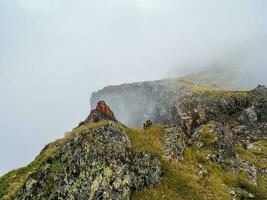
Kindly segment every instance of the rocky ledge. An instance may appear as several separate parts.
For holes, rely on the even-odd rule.
[[[102,100],[97,105],[96,109],[92,111],[87,119],[63,139],[57,141],[46,146],[32,164],[27,169],[32,169],[26,175],[19,178],[19,180],[23,180],[22,184],[14,189],[14,193],[6,194],[3,199],[25,200],[40,199],[55,199],[82,200],[93,199],[97,200],[106,199],[130,199],[132,191],[141,189],[146,186],[158,184],[162,171],[160,162],[156,157],[149,153],[136,151],[131,146],[128,137],[121,128],[122,125],[116,122],[114,114]],[[114,121],[102,121],[107,119],[111,119]],[[93,123],[101,120],[99,123]]]
[[[96,108],[91,111],[88,117],[64,137],[46,146],[33,162],[24,168],[12,171],[0,178],[0,199],[8,200],[55,199],[99,199],[151,199],[155,200],[168,199],[239,200],[252,199],[256,200],[267,199],[267,89],[263,86],[259,86],[255,89],[250,91],[226,91],[221,89],[191,85],[185,89],[180,88],[183,92],[171,101],[166,102],[160,111],[162,101],[157,101],[156,112],[151,112],[152,120],[147,120],[143,125],[144,130],[129,128],[119,122],[107,104],[102,100],[98,102]],[[161,88],[162,81],[154,92],[153,96]],[[143,105],[149,105],[148,99],[144,99]],[[128,104],[129,112],[133,108]]]
[[[256,187],[261,180],[266,180],[266,164],[267,159],[266,154],[267,128],[266,130],[267,120],[267,89],[263,86],[259,86],[251,91],[243,92],[239,92],[216,90],[206,90],[196,91],[176,104],[173,115],[171,124],[166,125],[165,132],[162,138],[162,142],[164,146],[165,155],[170,162],[179,162],[184,160],[184,155],[186,150],[192,148],[201,151],[206,151],[205,160],[215,163],[223,168],[224,172],[234,174],[243,178]],[[241,188],[231,190],[233,194],[233,199],[265,199],[265,197],[257,197],[256,194],[248,193]],[[260,155],[252,161],[253,154]]]

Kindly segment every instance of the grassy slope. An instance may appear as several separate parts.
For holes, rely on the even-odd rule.
[[[267,186],[266,179],[260,178],[259,185],[258,187],[251,184],[246,180],[241,177],[225,172],[220,166],[212,162],[206,160],[207,154],[216,151],[209,145],[212,137],[204,133],[202,140],[206,146],[206,148],[200,149],[188,148],[185,152],[184,161],[177,163],[169,162],[166,158],[162,157],[163,153],[163,147],[160,141],[160,139],[163,133],[163,128],[160,126],[154,126],[147,130],[141,130],[125,128],[125,130],[129,136],[133,147],[141,151],[147,151],[155,154],[159,156],[162,162],[164,173],[161,183],[158,186],[146,188],[140,191],[135,192],[132,198],[133,199],[155,200],[168,199],[172,200],[175,199],[186,199],[190,200],[197,199],[217,199],[221,199],[226,200],[231,198],[229,194],[229,187],[235,188],[239,188],[241,187],[257,195],[258,200],[259,199],[267,198]],[[249,152],[243,149],[244,152],[239,154],[244,155],[251,153],[251,159],[259,159],[258,154],[254,152]],[[261,142],[260,145],[265,148],[267,144],[266,142]],[[202,175],[200,174],[207,171],[208,175]],[[261,158],[265,155],[263,152]]]
[[[185,160],[179,163],[170,162],[163,156],[163,147],[160,141],[161,137],[164,133],[162,126],[158,125],[155,125],[147,130],[131,129],[121,125],[121,127],[129,137],[131,141],[132,147],[140,151],[144,151],[153,153],[161,159],[164,172],[161,182],[159,185],[152,187],[144,188],[143,190],[137,191],[133,194],[132,199],[152,200],[163,199],[178,199],[207,199],[212,195],[213,199],[222,199],[224,200],[231,199],[227,188],[225,185],[233,187],[242,187],[254,193],[257,193],[260,199],[267,196],[266,191],[267,186],[266,179],[260,179],[260,186],[256,187],[250,184],[245,180],[240,177],[225,173],[221,167],[213,163],[206,160],[206,157],[209,152],[216,151],[210,146],[210,141],[214,139],[207,132],[202,139],[202,143],[206,144],[206,148],[200,149],[188,148],[185,152]],[[58,146],[62,143],[67,141],[72,138],[74,134],[78,134],[85,131],[102,126],[108,122],[104,121],[99,123],[80,127],[78,129],[74,129],[70,134],[63,139],[58,140],[52,143],[40,153],[32,163],[25,167],[17,170],[12,171],[0,178],[0,199],[12,199],[12,197],[21,187],[25,182],[30,174],[38,169],[46,160],[50,156],[57,151]],[[257,152],[246,150],[241,147],[237,147],[238,153],[245,158],[262,165],[264,165],[257,160],[266,157],[266,151]],[[267,142],[262,142],[258,144],[262,148],[267,148]],[[200,175],[203,171],[208,173],[208,175]],[[201,164],[202,168],[198,165]]]

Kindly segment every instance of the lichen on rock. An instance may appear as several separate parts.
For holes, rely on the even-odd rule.
[[[47,159],[46,163],[30,175],[24,185],[19,191],[14,198],[15,200],[38,199],[105,199],[129,199],[133,190],[137,190],[149,185],[153,185],[159,182],[161,174],[161,169],[160,162],[156,157],[151,154],[143,152],[137,152],[130,147],[130,142],[127,136],[114,121],[95,129],[77,134],[72,138],[66,141],[61,145],[56,153]],[[54,168],[58,168],[56,172]]]

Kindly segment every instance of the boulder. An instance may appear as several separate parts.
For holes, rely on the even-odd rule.
[[[146,129],[152,126],[152,124],[153,124],[151,120],[148,120],[144,122],[143,125],[143,129]]]
[[[251,106],[251,107],[244,109],[244,110],[239,118],[239,122],[240,120],[241,122],[246,124],[248,123],[252,124],[258,122],[258,118],[255,106]]]

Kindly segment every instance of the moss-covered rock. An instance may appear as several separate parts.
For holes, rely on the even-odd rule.
[[[70,137],[63,140],[57,147],[56,151],[47,157],[38,168],[32,169],[16,192],[12,193],[12,188],[7,189],[10,192],[3,194],[2,199],[9,199],[22,200],[31,199],[124,199],[129,199],[133,190],[137,190],[150,185],[154,185],[159,182],[161,174],[161,169],[160,162],[156,157],[149,153],[135,151],[130,146],[130,142],[127,136],[114,121],[96,128],[83,132],[74,134]],[[43,150],[40,155],[41,155],[53,146],[53,142]]]
[[[157,200],[168,199],[230,200],[255,199],[267,199],[267,102],[267,89],[262,85],[251,91],[227,91],[213,87],[196,85],[190,81],[173,79],[173,80],[162,81],[120,86],[121,91],[117,91],[124,94],[123,101],[127,101],[133,97],[131,93],[133,86],[140,96],[134,108],[139,107],[134,113],[140,117],[135,118],[139,123],[146,112],[154,121],[143,129],[137,129],[129,128],[118,122],[107,106],[102,105],[79,126],[66,134],[65,138],[56,141],[47,145],[31,164],[25,167],[11,172],[0,178],[0,200],[18,199],[131,199]],[[105,90],[113,94],[116,87],[109,87]],[[101,119],[112,120],[112,121],[100,121]],[[155,101],[148,103],[153,97]],[[142,93],[146,93],[144,98]],[[114,97],[114,102],[118,100]],[[133,111],[129,109],[129,114]]]

